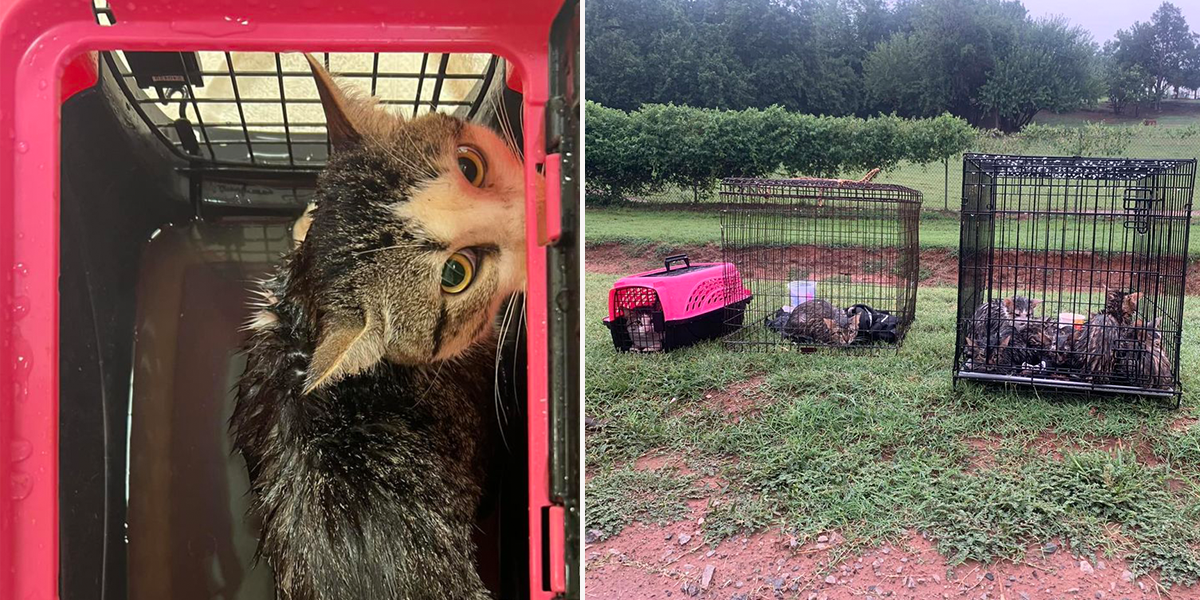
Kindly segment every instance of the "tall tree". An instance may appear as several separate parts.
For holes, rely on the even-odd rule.
[[[1197,36],[1192,33],[1180,9],[1169,2],[1164,2],[1153,14],[1149,22],[1136,22],[1127,30],[1118,31],[1112,53],[1112,58],[1122,65],[1138,65],[1152,80],[1151,93],[1153,101],[1157,103],[1164,97],[1169,87],[1185,86],[1190,72],[1189,66],[1197,49]]]
[[[1100,86],[1091,63],[1097,50],[1088,33],[1078,26],[1072,26],[1059,17],[1030,23],[1021,28],[1016,45],[998,59],[986,82],[977,92],[977,104],[992,113],[993,127],[1007,131],[1016,131],[1028,124],[1040,110],[1059,112],[1074,110],[1095,101],[1100,94]]]

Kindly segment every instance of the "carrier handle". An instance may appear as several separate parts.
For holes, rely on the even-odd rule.
[[[671,263],[682,261],[686,268],[690,268],[690,262],[686,254],[679,254],[677,255],[672,255],[665,258],[664,265],[665,269],[669,272],[671,269]]]

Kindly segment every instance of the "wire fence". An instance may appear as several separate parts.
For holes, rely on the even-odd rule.
[[[1200,159],[1200,123],[1175,126],[1160,126],[1150,121],[1142,125],[1107,125],[1093,123],[1078,127],[1032,125],[1019,134],[1003,135],[986,132],[980,134],[966,153],[1004,154],[1156,159]],[[898,184],[922,192],[924,211],[958,211],[961,205],[962,153],[945,160],[924,165],[905,162],[883,171],[872,180],[877,183]],[[656,205],[721,203],[719,182],[706,189],[681,188],[667,184],[656,186],[645,193],[626,198],[630,206]],[[862,172],[840,173],[841,178],[856,180],[865,176]],[[776,173],[774,177],[788,177],[787,173]]]

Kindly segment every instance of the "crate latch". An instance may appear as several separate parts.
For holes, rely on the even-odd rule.
[[[1124,210],[1132,215],[1124,223],[1124,227],[1135,230],[1139,234],[1146,234],[1150,228],[1150,217],[1152,206],[1158,199],[1153,188],[1145,187],[1130,187],[1125,190],[1123,200]]]

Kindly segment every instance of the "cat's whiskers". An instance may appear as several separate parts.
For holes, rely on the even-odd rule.
[[[507,409],[503,405],[503,400],[500,390],[500,375],[502,356],[502,347],[509,333],[516,302],[516,294],[509,298],[497,337],[497,341],[494,362],[494,383],[493,388],[494,408],[502,441],[506,449],[510,449],[506,438],[505,427],[508,423]]]

